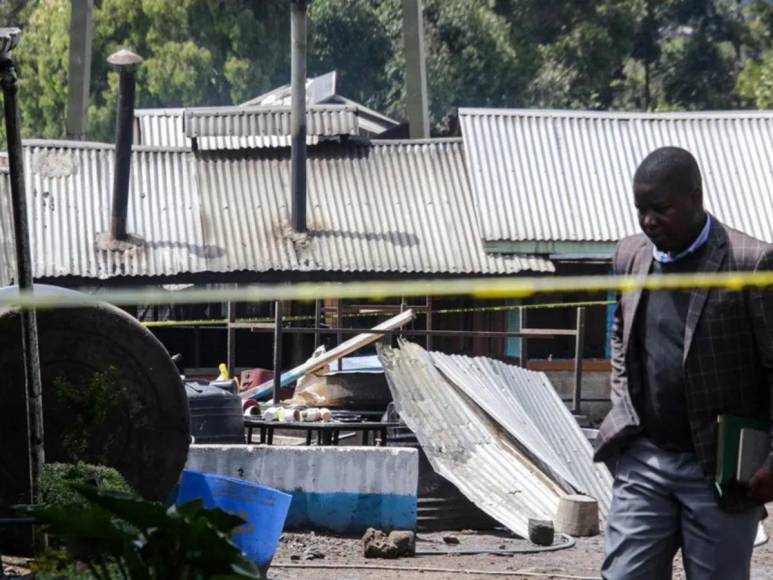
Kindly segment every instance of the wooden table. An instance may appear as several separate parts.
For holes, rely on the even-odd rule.
[[[391,427],[397,427],[400,423],[366,422],[289,422],[265,421],[259,419],[245,418],[244,425],[247,432],[247,442],[251,444],[253,430],[258,429],[261,444],[273,445],[274,430],[292,430],[305,432],[306,438],[306,445],[311,445],[314,432],[317,436],[316,440],[318,445],[338,445],[341,432],[362,432],[364,445],[371,445],[371,434],[372,436],[372,445],[386,446],[387,440],[387,429]]]

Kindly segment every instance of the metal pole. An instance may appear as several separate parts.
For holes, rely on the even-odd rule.
[[[10,54],[10,47],[0,52],[0,78],[4,99],[4,111],[8,150],[17,269],[17,282],[20,292],[32,291],[33,278],[24,176],[22,145],[20,131],[20,120],[17,96],[18,91],[16,70]],[[43,413],[38,336],[35,309],[21,310],[22,341],[26,387],[27,427],[29,455],[30,502],[41,503],[41,479],[45,462]],[[19,33],[17,29],[14,33],[0,29],[0,46],[6,41],[6,47],[14,45]],[[13,40],[8,40],[13,35]]]
[[[89,98],[93,29],[93,0],[72,0],[70,31],[69,71],[68,80],[68,103],[67,110],[66,131],[68,138],[80,140],[85,138],[87,123],[87,115]]]
[[[525,338],[521,338],[519,342],[519,360],[521,367],[528,368],[527,359],[527,342]],[[518,310],[519,323],[518,327],[519,331],[523,331],[526,325],[526,311],[522,306]]]
[[[272,398],[275,404],[278,402],[281,389],[281,377],[282,345],[282,303],[276,300],[275,305],[274,338],[274,377]]]
[[[320,342],[320,331],[319,333],[320,325],[321,303],[320,299],[316,299],[315,302],[314,329],[315,327],[314,338],[314,350],[318,349]]]
[[[405,55],[406,77],[406,101],[409,124],[409,134],[412,139],[429,138],[430,135],[424,35],[423,26],[423,15],[422,0],[402,0],[403,18],[403,31]]]
[[[342,327],[343,315],[341,305],[341,299],[336,300],[336,318],[337,340],[337,346],[343,342],[343,336]],[[340,371],[342,370],[342,359],[339,358],[337,361],[337,370]]]
[[[427,332],[426,343],[426,347],[428,351],[431,351],[433,347],[432,332],[432,297],[427,295],[426,300],[426,328]]]
[[[235,303],[229,301],[227,304],[227,316],[228,320],[227,327],[227,360],[226,362],[228,370],[231,376],[236,376],[235,372],[236,360],[236,330],[232,325],[236,320],[236,307]]]
[[[575,377],[572,409],[573,413],[578,414],[581,412],[582,389],[582,372],[584,344],[585,316],[585,307],[578,307],[577,312],[575,365]]]
[[[291,176],[292,206],[291,225],[295,231],[301,233],[306,232],[307,227],[306,218],[306,136],[307,132],[306,121],[306,40],[307,4],[306,0],[292,0],[291,15],[291,39],[292,47],[291,70]]]

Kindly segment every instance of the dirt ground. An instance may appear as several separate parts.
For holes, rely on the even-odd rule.
[[[310,532],[308,533],[283,533],[269,576],[270,580],[321,579],[350,580],[419,580],[512,578],[517,579],[550,578],[572,580],[598,579],[603,547],[603,535],[592,538],[577,538],[575,546],[562,550],[530,554],[503,554],[508,550],[521,550],[533,548],[528,542],[497,533],[455,532],[419,534],[417,538],[417,552],[449,551],[458,553],[442,554],[422,554],[415,557],[392,560],[364,559],[359,538],[345,538]],[[755,549],[752,566],[752,580],[773,580],[773,540]],[[3,557],[7,576],[1,578],[29,578],[25,560]],[[678,555],[673,579],[684,580],[684,575]],[[461,551],[493,551],[501,554],[461,554]],[[769,535],[773,532],[773,523],[767,520],[765,525]]]
[[[560,579],[598,579],[603,550],[603,535],[592,538],[578,538],[574,547],[556,551],[531,554],[474,555],[452,554],[424,555],[394,560],[364,559],[359,538],[343,538],[311,533],[284,533],[269,576],[273,580],[316,579],[355,580],[417,580],[510,578],[515,579],[549,578]],[[445,550],[450,551],[523,549],[532,546],[527,541],[497,535],[469,532],[418,534],[417,551]],[[773,540],[755,549],[752,566],[752,580],[773,580]],[[685,579],[678,554],[673,579]],[[447,544],[443,536],[453,536],[459,539],[459,544]],[[766,520],[765,525],[769,535],[773,532],[773,523]],[[368,566],[393,567],[398,569],[367,569]]]

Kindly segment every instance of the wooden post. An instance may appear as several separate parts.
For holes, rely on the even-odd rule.
[[[585,318],[585,307],[577,307],[577,314],[576,339],[575,366],[575,375],[573,399],[572,412],[579,415],[581,411],[582,391],[582,373],[584,342]]]

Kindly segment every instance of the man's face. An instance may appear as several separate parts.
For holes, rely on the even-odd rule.
[[[674,191],[666,185],[634,182],[634,197],[641,229],[660,251],[675,253],[686,249],[695,237],[695,225],[703,214],[701,194],[697,192]]]

